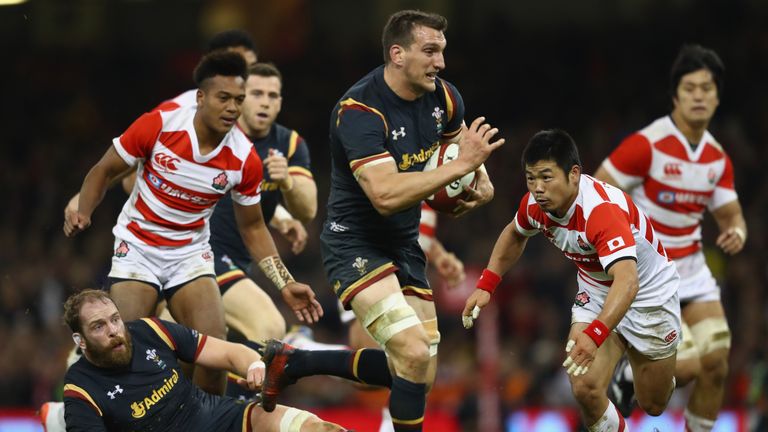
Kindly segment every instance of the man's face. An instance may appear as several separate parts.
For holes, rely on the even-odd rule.
[[[88,360],[100,367],[110,368],[124,367],[131,363],[132,353],[132,344],[130,335],[127,331],[123,321],[114,303],[110,301],[95,300],[81,305],[80,318],[82,325],[82,334],[85,344],[84,351]]]
[[[281,83],[279,78],[274,76],[266,77],[255,75],[250,75],[246,83],[246,96],[242,106],[242,118],[250,132],[260,132],[267,131],[275,121],[281,109],[282,98],[281,97]]]
[[[241,77],[225,76],[218,75],[204,81],[203,85],[197,92],[198,113],[202,116],[203,123],[212,130],[222,135],[227,133],[234,125],[241,112],[241,106],[245,97],[244,81]]]
[[[719,99],[718,90],[713,78],[712,73],[706,69],[700,69],[683,76],[680,81],[676,90],[676,94],[673,100],[675,111],[688,123],[695,126],[706,126],[714,115],[716,109],[719,104]]]
[[[410,85],[416,94],[422,94],[435,91],[437,74],[445,68],[444,52],[447,42],[442,31],[423,26],[415,26],[413,31],[414,42],[404,49],[403,71]]]
[[[231,47],[227,48],[227,51],[236,52],[242,55],[246,62],[249,67],[257,63],[257,54],[253,51],[245,47],[241,46]]]
[[[567,175],[553,160],[541,160],[532,165],[526,165],[525,171],[527,188],[540,207],[544,210],[560,217],[564,216],[578,191],[578,182],[580,169],[575,165]]]

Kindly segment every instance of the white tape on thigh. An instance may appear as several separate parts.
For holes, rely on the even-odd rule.
[[[727,322],[724,317],[717,317],[715,318],[707,318],[697,323],[691,327],[691,333],[699,351],[702,356],[721,349],[729,349],[731,345],[731,334]]]
[[[308,412],[294,408],[288,408],[281,418],[279,432],[299,432],[303,423],[308,419],[314,415]]]
[[[420,325],[421,323],[412,307],[407,303],[404,297],[401,293],[393,293],[372,306],[367,313],[362,322],[364,327],[374,339],[383,347],[396,334],[404,330],[413,326]]]
[[[687,360],[697,358],[699,357],[699,351],[695,342],[693,334],[689,326],[684,321],[682,324],[682,339],[677,348],[677,360]]]
[[[428,320],[422,321],[424,328],[428,338],[430,347],[429,349],[431,358],[432,357],[436,356],[438,351],[438,346],[441,340],[441,336],[438,329],[437,318],[433,318]]]

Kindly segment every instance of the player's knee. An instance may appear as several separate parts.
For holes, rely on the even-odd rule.
[[[682,359],[682,360],[678,358],[675,371],[675,377],[677,382],[677,386],[682,387],[693,381],[699,376],[701,369],[701,364],[697,356],[696,358]]]
[[[706,355],[701,358],[701,367],[700,378],[706,377],[708,380],[713,382],[717,385],[723,385],[729,372],[728,361],[728,351],[724,350],[719,350]]]
[[[592,405],[605,396],[606,389],[599,386],[595,380],[584,377],[572,378],[571,383],[573,397],[583,405]]]
[[[398,347],[390,352],[396,365],[411,370],[425,371],[429,364],[430,355],[429,352],[429,344],[426,337],[419,337],[420,335],[416,334],[401,343],[391,345]]]
[[[407,303],[401,293],[393,293],[370,307],[361,323],[376,342],[381,346],[385,347],[394,362],[396,370],[416,370],[420,375],[425,372],[429,362],[429,341],[426,333],[420,321],[412,307]]]
[[[639,407],[646,413],[651,416],[658,416],[662,414],[666,408],[668,402],[668,398],[666,395],[662,396],[661,394],[654,394],[652,398],[646,399],[638,398],[637,402]]]

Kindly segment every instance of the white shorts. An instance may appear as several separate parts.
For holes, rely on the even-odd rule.
[[[681,278],[679,290],[680,302],[695,302],[716,301],[720,301],[720,289],[710,270],[707,265],[703,252],[701,251],[679,259],[674,260]]]
[[[114,246],[111,269],[108,277],[114,279],[135,280],[145,282],[153,286],[164,296],[168,298],[174,293],[176,289],[193,280],[203,276],[215,277],[213,253],[208,243],[188,245],[180,248],[160,248],[129,242],[116,238]]]
[[[660,360],[675,354],[681,335],[680,305],[678,296],[674,295],[663,304],[659,306],[647,307],[631,307],[614,331],[626,339],[629,345],[646,357],[652,360]],[[571,323],[591,323],[599,314],[603,308],[602,300],[597,298],[589,298],[584,291],[577,296],[578,303],[573,303]]]

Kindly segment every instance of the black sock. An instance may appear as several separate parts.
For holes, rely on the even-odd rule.
[[[299,378],[314,375],[331,375],[371,385],[389,387],[393,384],[384,351],[377,349],[363,349],[355,351],[341,350],[333,350],[311,351],[297,349],[291,356],[286,369],[286,373],[295,378]]]
[[[395,432],[414,431],[421,431],[424,418],[426,395],[426,384],[422,383],[415,383],[396,376],[392,380],[392,384],[389,404],[389,408]]]
[[[243,342],[242,343],[247,346],[251,349],[256,351],[259,352],[264,348],[264,345],[260,343],[248,340],[247,340]]]

